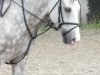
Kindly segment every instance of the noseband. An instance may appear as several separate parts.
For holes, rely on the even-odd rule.
[[[57,2],[52,9],[49,14],[50,17],[50,15],[54,9],[57,5],[59,2],[58,11],[58,25],[59,23],[58,27],[53,27],[53,25],[50,26],[56,30],[58,30],[64,25],[75,25],[75,27],[74,27],[65,33],[66,34],[67,34],[71,31],[77,27],[80,27],[79,23],[67,22],[64,21],[62,11],[62,0],[58,0]]]

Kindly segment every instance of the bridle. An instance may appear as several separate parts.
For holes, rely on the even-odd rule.
[[[3,15],[1,12],[1,17],[3,17],[9,8],[11,4],[11,2],[15,3],[17,5],[22,8],[24,21],[27,29],[31,37],[31,38],[28,44],[27,50],[25,54],[25,56],[24,56],[17,62],[13,62],[13,60],[9,61],[11,62],[6,62],[6,64],[15,64],[19,62],[24,59],[24,58],[27,54],[29,50],[31,43],[34,39],[42,34],[43,34],[51,28],[55,28],[53,29],[58,30],[64,25],[75,25],[75,27],[74,27],[65,33],[63,34],[65,35],[69,33],[71,31],[77,27],[79,27],[79,23],[65,22],[63,18],[62,9],[62,0],[58,0],[56,4],[54,6],[50,12],[49,12],[47,21],[43,20],[34,14],[24,8],[24,0],[21,0],[22,6],[15,2],[16,1],[10,0],[10,4],[9,5],[5,11],[5,12]],[[47,26],[48,24],[49,27],[48,28],[44,30],[40,33],[35,35],[35,37],[33,36],[28,26],[27,19],[26,21],[25,11],[26,11],[31,15],[35,17],[41,21],[45,22]],[[59,4],[58,9],[58,16],[59,14],[58,19],[58,24],[59,24],[57,28],[52,26],[55,24],[51,22],[49,17],[50,15],[57,5],[58,4]],[[0,6],[2,6],[1,9],[3,9],[4,0],[0,0],[1,1],[3,1],[2,5]],[[49,22],[48,20],[49,18]]]
[[[40,18],[34,14],[24,8],[24,4],[23,0],[21,0],[23,5],[22,6],[15,2],[16,1],[10,0],[10,3],[4,12],[3,11],[3,5],[5,0],[0,0],[0,16],[3,17],[6,13],[10,7],[11,3],[12,2],[16,4],[22,8],[24,12],[25,11],[26,11],[30,14],[38,19],[43,22],[46,22],[48,26],[51,26],[45,30],[41,33],[35,36],[37,36],[43,34],[51,28],[55,28],[53,29],[58,30],[64,25],[75,25],[75,27],[74,27],[65,33],[66,34],[67,34],[71,31],[77,27],[80,27],[80,23],[66,22],[64,21],[62,11],[62,0],[58,0],[51,10],[48,15],[48,17],[47,21],[45,21]],[[50,20],[50,15],[57,5],[58,4],[59,4],[58,9],[58,27],[54,27],[53,25],[55,24]],[[29,31],[28,31],[31,37],[32,37],[31,33],[28,27],[26,20],[25,14],[23,12],[25,20],[24,21],[27,27],[27,28]]]
[[[80,23],[67,22],[64,21],[62,11],[62,0],[58,0],[50,12],[49,15],[50,17],[50,15],[54,9],[57,5],[58,4],[59,4],[58,9],[58,27],[53,27],[53,25],[50,26],[56,30],[58,30],[64,25],[75,25],[75,27],[74,27],[65,33],[63,34],[65,35],[69,33],[71,31],[77,27],[80,27]]]

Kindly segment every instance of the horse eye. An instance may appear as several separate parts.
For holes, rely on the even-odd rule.
[[[71,8],[68,7],[66,8],[65,9],[66,12],[71,12]]]

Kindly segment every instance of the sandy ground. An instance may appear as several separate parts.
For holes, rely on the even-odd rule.
[[[70,46],[66,45],[62,42],[62,38],[59,32],[53,31],[49,31],[45,34],[37,38],[33,48],[32,49],[32,50],[28,56],[28,58],[24,73],[26,75],[100,75],[100,30],[88,30],[83,31],[82,29],[81,34],[82,32],[82,37],[81,42],[78,43],[74,46]],[[2,65],[1,67],[0,65],[0,75],[11,75],[11,66],[6,65]]]

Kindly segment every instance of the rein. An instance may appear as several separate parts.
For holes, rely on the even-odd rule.
[[[58,0],[51,10],[48,15],[49,19],[48,17],[47,21],[43,20],[34,14],[24,8],[24,0],[21,0],[21,2],[22,6],[15,2],[16,1],[10,0],[10,3],[6,10],[3,14],[1,14],[1,12],[0,10],[0,15],[3,15],[2,17],[3,17],[9,8],[11,4],[11,2],[15,3],[17,5],[22,8],[23,16],[25,25],[28,31],[30,36],[31,36],[31,38],[28,45],[27,50],[24,56],[17,62],[13,62],[14,59],[10,60],[12,61],[6,62],[6,64],[16,64],[23,60],[27,54],[29,50],[31,44],[34,39],[37,39],[35,38],[43,34],[49,30],[50,28],[54,28],[55,30],[59,30],[63,25],[67,24],[67,25],[71,24],[72,25],[77,25],[65,33],[63,34],[65,35],[69,33],[71,31],[77,27],[79,27],[79,23],[78,23],[64,22],[62,11],[62,0]],[[28,24],[26,20],[26,18],[25,11],[26,11],[31,15],[35,17],[41,21],[45,23],[46,23],[46,25],[44,29],[41,33],[38,34],[36,33],[35,37],[33,37],[30,30],[28,26]],[[50,17],[49,17],[52,12],[57,5],[59,2],[58,12],[59,16],[58,14],[58,21],[59,25],[56,29],[56,27],[53,27],[54,23],[53,24],[51,20],[50,22]],[[0,0],[1,1],[3,1],[1,5],[1,7],[2,5],[1,11],[3,7],[4,1],[5,0]],[[45,29],[48,25],[49,27],[46,29]]]
[[[4,17],[4,16],[10,7],[11,3],[11,0],[10,1],[9,5],[8,6],[3,13],[3,8],[5,0],[0,0],[0,17]]]

